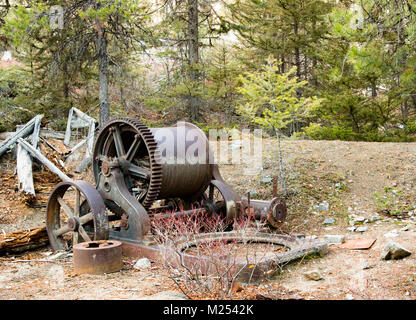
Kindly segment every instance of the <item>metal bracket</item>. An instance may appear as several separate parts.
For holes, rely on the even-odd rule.
[[[107,162],[105,161],[103,166],[105,173],[101,172],[99,178],[97,189],[104,200],[109,200],[113,202],[124,211],[127,217],[127,222],[124,216],[123,225],[119,230],[110,230],[110,238],[129,241],[140,242],[150,229],[150,223],[149,218],[145,209],[129,191],[126,185],[120,165],[117,161]]]

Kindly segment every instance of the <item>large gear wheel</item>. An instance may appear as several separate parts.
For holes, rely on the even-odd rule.
[[[93,150],[93,170],[96,183],[98,184],[99,176],[107,171],[106,165],[108,161],[116,159],[124,165],[124,171],[125,181],[130,193],[141,203],[144,208],[149,209],[158,197],[162,182],[162,167],[160,163],[160,156],[155,139],[149,128],[139,121],[134,119],[121,117],[111,120],[103,126],[97,136]],[[112,211],[120,211],[113,208]]]

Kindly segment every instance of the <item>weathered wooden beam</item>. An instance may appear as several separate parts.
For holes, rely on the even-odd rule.
[[[18,253],[37,248],[45,246],[49,243],[47,232],[45,227],[41,227],[43,228],[38,228],[26,230],[18,231],[8,234],[4,235],[0,235],[0,255],[3,255],[7,253]]]
[[[41,129],[40,132],[40,136],[44,137],[45,138],[51,138],[60,140],[64,140],[65,135],[64,132],[48,130],[49,129]],[[15,132],[1,132],[0,135],[0,140],[5,140],[12,136],[16,134],[16,130]]]
[[[35,197],[35,191],[32,170],[32,160],[27,150],[26,150],[18,143],[17,149],[17,153],[16,168],[18,179],[18,187],[19,191],[24,193],[26,197],[27,196]],[[36,149],[38,144],[40,128],[41,124],[41,117],[38,117],[35,121],[32,135],[30,139],[32,146]]]
[[[95,129],[95,119],[89,116],[80,110],[74,107],[72,107],[69,112],[68,117],[66,130],[65,135],[64,144],[68,146],[70,142],[71,132],[71,128],[74,127],[87,127],[91,128],[93,123],[94,125],[94,131]],[[76,123],[74,123],[78,120],[82,120]],[[77,117],[77,120],[72,119]]]
[[[34,157],[36,158],[43,164],[47,167],[54,173],[60,177],[63,181],[67,181],[72,182],[72,179],[71,179],[58,168],[48,159],[40,152],[24,140],[20,138],[19,137],[18,142],[25,149]]]
[[[94,120],[90,122],[90,123],[87,140],[87,145],[85,158],[89,158],[92,157],[94,142],[95,130],[96,126],[95,124],[95,120]]]
[[[71,134],[71,122],[73,113],[73,109],[72,107],[69,111],[69,113],[67,123],[66,131],[65,134],[64,143],[67,147],[69,145]]]
[[[32,133],[34,129],[35,123],[41,120],[43,116],[41,115],[37,115],[28,122],[14,134],[8,138],[0,144],[0,156],[1,156],[15,143],[16,143],[18,139],[23,138],[27,136]]]
[[[35,191],[33,178],[32,171],[32,160],[27,150],[26,150],[18,143],[17,150],[17,155],[16,166],[17,170],[18,182],[18,188],[20,192],[22,192],[26,195],[30,195],[35,196]]]

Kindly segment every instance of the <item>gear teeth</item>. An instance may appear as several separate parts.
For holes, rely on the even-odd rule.
[[[141,203],[145,209],[149,209],[154,202],[156,201],[162,186],[163,177],[162,174],[162,166],[159,160],[161,159],[157,144],[152,133],[149,128],[140,121],[132,118],[121,117],[113,119],[106,123],[103,127],[99,132],[95,141],[94,148],[94,159],[96,158],[96,148],[97,142],[102,134],[108,130],[108,127],[116,123],[124,123],[129,125],[133,127],[142,137],[148,151],[149,152],[151,175],[149,183],[149,187],[147,191],[146,196]],[[98,177],[95,177],[97,183]],[[94,160],[94,165],[97,163]]]

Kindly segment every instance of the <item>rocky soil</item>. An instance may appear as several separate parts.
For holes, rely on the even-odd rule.
[[[341,235],[346,242],[355,239],[376,239],[371,248],[364,250],[353,250],[331,245],[327,254],[294,262],[284,267],[277,277],[258,285],[243,285],[232,298],[315,299],[415,299],[416,292],[416,143],[377,143],[326,141],[307,141],[285,140],[283,144],[288,190],[288,218],[278,232],[289,234],[299,233],[320,238],[330,235]],[[19,255],[0,257],[0,299],[133,299],[148,298],[157,293],[168,291],[178,291],[163,267],[152,262],[151,268],[139,270],[133,268],[135,261],[125,257],[123,270],[117,273],[99,276],[73,274],[72,256],[50,262],[41,261],[50,255],[50,247]],[[47,197],[57,180],[47,172],[35,173],[35,185],[40,198],[31,208],[24,204],[16,191],[16,177],[13,173],[14,161],[2,157],[0,169],[0,232],[4,233],[45,225],[45,206]],[[271,199],[273,189],[270,177],[278,174],[277,143],[273,140],[266,140],[263,146],[263,171],[247,177],[242,174],[245,164],[235,165],[222,164],[220,169],[224,178],[243,195],[250,190],[253,198]],[[381,260],[385,247],[389,241],[394,241],[410,251],[412,255],[396,260]],[[84,173],[74,179],[92,179],[90,174]],[[312,271],[319,277],[306,276]],[[193,298],[216,298],[197,295]]]

